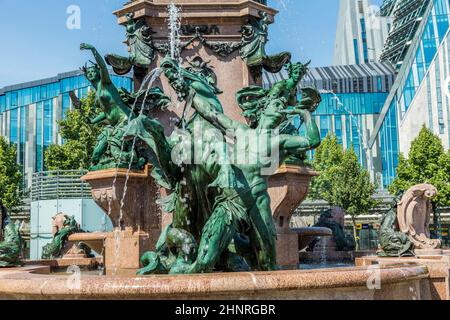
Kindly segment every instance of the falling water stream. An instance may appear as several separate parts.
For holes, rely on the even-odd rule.
[[[320,265],[323,266],[327,265],[327,242],[326,238],[322,237],[318,238],[320,239],[318,243],[319,243],[320,247]]]
[[[181,10],[172,1],[168,8],[169,18],[168,22],[169,30],[169,46],[171,58],[177,61],[181,64],[181,39],[180,35],[181,25]],[[123,210],[125,205],[125,201],[128,190],[128,183],[134,159],[134,151],[137,139],[137,135],[133,139],[131,148],[132,152],[128,168],[126,174],[123,192],[120,204],[119,220],[118,223],[119,227],[114,230],[115,249],[114,274],[117,274],[118,265],[117,264],[120,252],[120,242],[121,232],[123,229]],[[144,111],[144,105],[153,84],[160,76],[162,72],[161,68],[156,68],[146,75],[140,87],[139,91],[146,87],[146,90],[144,98],[142,102],[139,115],[142,115]],[[120,163],[125,144],[125,138],[122,142],[120,155],[116,164],[116,170],[112,186],[113,191],[115,190],[118,177]],[[137,98],[133,104],[128,121],[129,123],[131,121],[137,106]],[[112,196],[108,198],[108,216],[111,216],[112,210]],[[126,136],[128,132],[128,128],[124,135]],[[102,220],[102,225],[107,223]]]
[[[123,229],[123,209],[128,188],[127,184],[128,184],[129,177],[134,159],[134,152],[137,136],[133,138],[131,157],[127,171],[120,207],[119,219],[118,223],[119,227],[114,230],[115,256],[115,260],[113,266],[114,274],[117,274],[117,270],[118,268],[117,263],[120,253],[120,240],[121,232]],[[147,74],[143,81],[139,90],[140,91],[147,85],[144,97],[141,103],[139,115],[143,115],[146,100],[154,82],[161,76],[161,69],[157,68]],[[120,163],[124,149],[125,143],[125,138],[121,145],[121,151],[116,164],[116,170],[112,186],[112,190],[115,191],[119,170]],[[130,122],[136,109],[138,99],[136,99],[133,104],[128,120]],[[108,215],[110,216],[112,212],[112,194],[108,199]],[[129,129],[126,129],[124,136],[126,136]]]
[[[126,177],[124,187],[122,198],[120,204],[120,217],[119,221],[121,225],[123,221],[123,210],[125,203],[125,199],[127,194],[129,177],[131,170],[134,158],[134,152],[132,152],[130,161],[128,169],[126,173]],[[157,67],[154,71],[149,83],[149,85],[147,89],[143,100],[143,104],[140,111],[139,116],[143,115],[144,108],[144,104],[148,96],[148,94],[155,80],[159,78],[162,72],[162,70],[158,68]],[[135,148],[136,143],[137,139],[137,136],[134,136],[131,149],[133,151]]]

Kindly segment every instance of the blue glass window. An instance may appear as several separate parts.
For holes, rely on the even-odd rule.
[[[448,16],[446,0],[436,0],[434,4],[433,13],[436,17],[436,21],[439,39],[439,42],[442,42],[449,27],[449,18]]]
[[[340,115],[336,115],[338,116],[335,116],[335,134],[337,138],[339,143],[342,145],[343,141],[342,121],[342,119]]]
[[[67,111],[70,110],[71,106],[71,100],[69,94],[70,93],[64,93],[62,96],[62,106],[61,110],[62,114],[61,115],[62,119],[65,119]]]
[[[355,39],[353,41],[354,48],[354,52],[356,63],[356,64],[360,64],[359,55],[358,45],[358,41],[359,40]]]
[[[39,172],[43,170],[43,108],[43,102],[40,102],[36,104],[36,171]]]
[[[326,116],[320,116],[320,132],[322,139],[326,137],[327,136],[329,131],[330,131],[330,117]]]
[[[361,20],[360,18],[361,30],[361,35],[362,39],[363,49],[364,62],[367,63],[369,62],[368,51],[367,41],[366,26],[365,20],[363,17]]]
[[[48,146],[52,144],[53,140],[53,100],[46,100],[44,103],[44,146]]]
[[[424,31],[423,37],[422,39],[424,55],[426,67],[428,68],[436,53],[437,49],[436,39],[434,31],[433,16],[429,16],[426,27]]]
[[[18,115],[18,110],[17,108],[10,111],[10,142],[16,144],[18,144],[19,133],[18,130],[18,125],[19,117],[18,119],[19,113]]]
[[[21,107],[20,112],[20,135],[19,156],[19,161],[23,166],[25,159],[25,146],[27,138],[26,136],[26,132],[27,124],[26,126],[27,116],[27,107]]]

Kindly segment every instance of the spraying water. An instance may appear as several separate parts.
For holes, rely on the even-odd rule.
[[[140,92],[147,84],[146,94],[145,92],[145,97],[142,101],[140,114],[142,113],[144,108],[144,104],[146,100],[149,90],[151,89],[154,82],[161,75],[161,71],[158,67],[147,74],[142,83],[139,89]],[[125,143],[124,139],[121,144],[121,151],[118,158],[116,162],[115,174],[112,187],[114,192],[118,176],[119,169],[120,163],[124,149]],[[130,114],[128,118],[128,122],[130,122],[135,112],[137,105],[137,98],[133,104]],[[112,212],[112,197],[108,197],[108,216],[110,216]],[[128,127],[124,135],[128,134]],[[130,160],[130,166],[131,166],[133,159]]]
[[[176,6],[173,0],[169,5],[167,10],[169,15],[168,24],[169,35],[168,40],[169,42],[170,56],[173,60],[177,61],[180,66],[183,63],[181,55],[181,8]],[[180,109],[180,104],[179,99],[177,99],[176,109]],[[182,74],[180,72],[178,76],[181,80]]]
[[[175,5],[173,1],[169,4],[168,9],[169,19],[168,23],[169,31],[169,41],[170,55],[172,59],[179,61],[181,58],[181,54],[180,50],[181,44],[181,36],[180,32],[181,28],[181,9]]]
[[[122,223],[123,219],[123,210],[125,203],[125,199],[127,194],[129,177],[131,171],[132,165],[134,158],[134,152],[132,152],[130,161],[129,166],[127,170],[123,193],[120,205],[120,218],[119,222]],[[144,101],[145,102],[148,96],[148,94],[154,81],[159,78],[162,72],[162,70],[158,68],[157,68],[152,77],[151,78],[150,83],[146,91],[143,102]],[[135,149],[136,142],[137,140],[137,136],[134,136],[132,144],[131,151]],[[143,115],[144,107],[145,106],[142,106],[140,111],[139,116]]]

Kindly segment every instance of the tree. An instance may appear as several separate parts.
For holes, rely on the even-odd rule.
[[[389,191],[393,194],[407,191],[411,187],[418,184],[429,183],[433,185],[437,188],[439,193],[437,197],[432,200],[437,206],[450,206],[450,152],[445,152],[442,142],[438,136],[424,126],[421,130],[417,138],[413,141],[407,159],[402,153],[399,157],[399,164],[397,170],[397,176],[389,187]]]
[[[320,173],[320,176],[314,178],[311,184],[309,195],[309,198],[316,200],[322,200],[326,196],[325,194],[331,187],[331,183],[333,180],[333,173],[335,166],[338,166],[342,162],[343,154],[342,146],[338,142],[337,136],[330,134],[322,141],[320,147],[316,149],[312,163],[313,168]]]
[[[64,141],[64,145],[51,145],[45,152],[45,164],[47,170],[75,170],[88,169],[91,164],[91,159],[98,135],[101,134],[102,126],[90,124],[90,119],[94,118],[101,111],[96,107],[95,98],[95,94],[92,90],[86,97],[82,99],[79,106],[67,112],[65,119],[59,122],[60,129],[60,133]]]
[[[333,172],[333,179],[330,192],[327,194],[325,199],[334,206],[338,206],[345,210],[347,214],[351,216],[354,229],[355,240],[356,238],[356,220],[359,215],[363,215],[368,213],[370,209],[374,208],[379,203],[373,197],[377,187],[371,182],[369,173],[359,162],[353,146],[344,152],[342,161]]]
[[[323,141],[321,146],[317,149],[314,157],[313,164],[314,169],[320,173],[320,176],[314,179],[312,183],[310,197],[313,199],[323,199],[333,206],[338,206],[345,210],[347,214],[351,216],[354,228],[355,237],[356,239],[356,220],[357,216],[368,213],[370,209],[374,208],[378,203],[372,198],[376,190],[376,186],[371,182],[369,172],[360,164],[356,155],[352,147],[344,151],[342,147],[339,143],[335,135],[329,134]]]
[[[15,145],[10,145],[4,137],[0,137],[0,199],[7,208],[11,210],[15,209],[22,205],[22,201],[24,193],[23,188],[23,179],[22,168],[17,162],[17,154]]]

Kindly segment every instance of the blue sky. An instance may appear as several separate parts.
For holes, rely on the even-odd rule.
[[[59,73],[74,70],[85,63],[88,56],[79,51],[79,44],[84,41],[95,45],[102,54],[109,52],[121,54],[126,54],[126,49],[122,42],[124,38],[124,28],[117,25],[116,19],[112,11],[121,7],[127,0],[0,0],[0,26],[2,41],[0,49],[0,88],[4,86],[54,76]],[[275,25],[271,26],[269,47],[268,52],[291,51],[295,59],[303,61],[311,59],[314,66],[331,65],[332,59],[339,0],[269,0],[269,4],[280,11]],[[69,30],[66,26],[68,15],[65,10],[71,5],[78,5],[81,9],[81,30]],[[379,4],[382,0],[374,0],[373,4]]]

